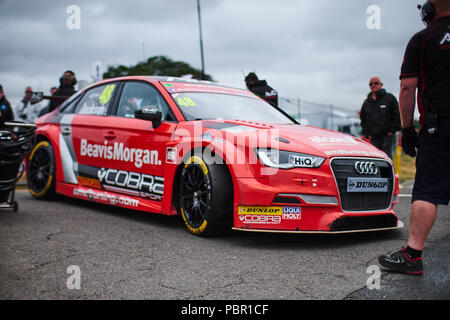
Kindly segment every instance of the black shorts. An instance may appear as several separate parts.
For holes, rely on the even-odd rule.
[[[450,200],[450,119],[439,120],[438,133],[431,136],[424,127],[419,136],[419,148],[416,161],[416,173],[412,196],[412,201],[421,200],[435,204],[448,205]]]

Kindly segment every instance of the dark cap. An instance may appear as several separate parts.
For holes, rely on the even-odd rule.
[[[0,85],[0,92],[3,92],[3,88],[1,84]]]

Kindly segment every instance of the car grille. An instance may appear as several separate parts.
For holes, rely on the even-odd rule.
[[[342,209],[346,211],[368,211],[389,209],[392,197],[394,180],[392,166],[388,161],[371,159],[363,159],[359,158],[351,159],[336,158],[331,161],[331,165],[336,181],[340,197]],[[385,192],[347,192],[347,178],[351,177],[358,178],[386,178],[388,182],[387,191]],[[357,161],[365,161],[374,162],[378,169],[377,175],[361,174],[357,173],[354,166]]]

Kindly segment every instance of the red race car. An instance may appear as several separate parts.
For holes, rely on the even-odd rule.
[[[270,105],[246,90],[232,88],[209,82],[166,77],[133,76],[106,80],[88,87],[71,97],[57,109],[37,120],[37,143],[27,162],[27,180],[30,193],[38,199],[53,197],[54,193],[132,209],[168,215],[181,215],[188,230],[195,235],[217,235],[231,229],[248,231],[337,233],[394,229],[403,227],[392,209],[398,201],[398,180],[390,160],[385,154],[369,144],[351,136],[327,130],[300,125],[283,111]]]

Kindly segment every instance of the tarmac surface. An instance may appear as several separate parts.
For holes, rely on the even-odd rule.
[[[37,201],[25,190],[20,190],[15,194],[20,206],[17,213],[4,209],[0,210],[0,299],[144,299],[185,300],[257,300],[261,299],[278,300],[371,300],[375,299],[392,300],[404,299],[423,300],[450,299],[450,211],[448,207],[439,207],[437,220],[429,238],[424,253],[425,275],[411,276],[381,271],[377,288],[369,289],[367,285],[378,266],[377,256],[400,249],[406,243],[408,232],[411,185],[406,184],[402,189],[402,195],[396,209],[397,215],[406,224],[403,230],[339,235],[313,235],[251,233],[234,231],[220,238],[199,238],[188,233],[179,217],[170,217],[117,208],[64,197],[54,201]]]

